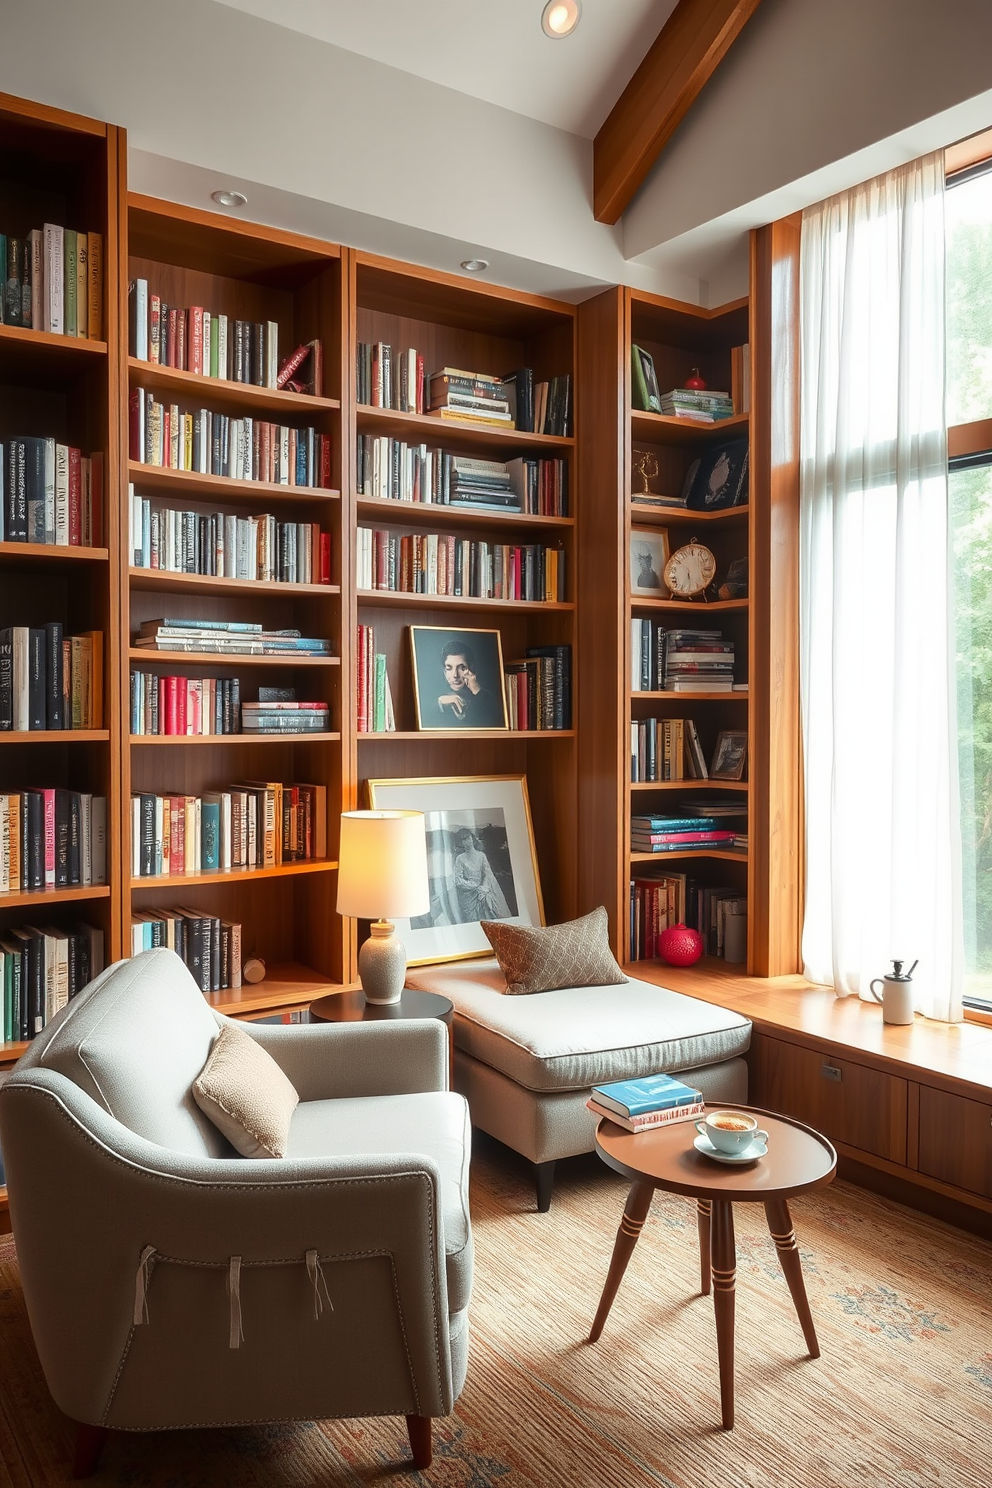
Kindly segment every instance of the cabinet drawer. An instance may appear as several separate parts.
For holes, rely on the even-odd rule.
[[[907,1080],[760,1033],[754,1037],[749,1061],[751,1072],[751,1102],[802,1120],[834,1140],[905,1166],[907,1151]]]
[[[920,1087],[919,1167],[922,1172],[974,1193],[992,1198],[992,1105],[926,1087]]]

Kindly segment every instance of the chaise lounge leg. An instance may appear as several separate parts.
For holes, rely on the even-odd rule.
[[[432,1458],[432,1418],[427,1416],[407,1415],[406,1419],[414,1466],[423,1471],[431,1466]]]
[[[538,1212],[545,1213],[550,1210],[553,1187],[555,1168],[555,1160],[534,1163],[537,1208]]]
[[[73,1470],[73,1478],[78,1479],[92,1476],[96,1470],[108,1433],[106,1428],[84,1423],[77,1423]]]

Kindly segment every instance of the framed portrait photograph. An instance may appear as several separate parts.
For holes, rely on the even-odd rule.
[[[629,565],[631,595],[666,599],[670,593],[664,582],[663,573],[669,557],[669,543],[667,529],[632,529],[630,534]]]
[[[420,731],[507,729],[503,667],[500,632],[496,630],[413,626],[409,628],[417,726]]]
[[[701,511],[715,511],[745,504],[748,499],[748,440],[738,440],[709,450],[700,458],[692,474],[692,481],[686,493],[687,509]]]
[[[747,756],[747,731],[720,731],[718,736],[709,773],[711,779],[742,780],[745,776]]]
[[[448,777],[367,781],[370,808],[423,811],[425,819],[430,897],[430,911],[412,919],[394,921],[396,932],[406,948],[409,965],[492,954],[490,944],[481,928],[482,920],[505,920],[515,924],[543,925],[544,917],[525,776],[511,775],[483,777]]]

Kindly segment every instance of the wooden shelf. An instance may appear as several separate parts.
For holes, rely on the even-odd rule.
[[[0,381],[7,382],[13,377],[20,381],[40,380],[46,385],[63,389],[91,370],[106,368],[107,342],[0,324]]]
[[[695,692],[671,691],[632,691],[629,695],[632,703],[642,700],[687,702],[692,701],[729,701],[740,700],[746,702],[748,698],[748,691],[734,691],[714,690]]]
[[[168,747],[255,744],[267,745],[284,743],[341,742],[340,732],[314,732],[307,733],[267,733],[261,734],[249,733],[210,735],[131,735],[129,742],[135,746],[164,746]]]
[[[737,438],[746,438],[749,432],[750,414],[740,414],[716,423],[710,423],[635,410],[631,414],[631,429],[634,440],[657,444],[694,444],[725,441]]]
[[[706,847],[692,849],[688,847],[683,850],[653,854],[632,851],[628,853],[629,862],[639,864],[688,858],[710,858],[747,863],[748,856],[746,852],[737,850]]]
[[[698,511],[680,507],[666,507],[640,504],[632,499],[629,505],[632,526],[652,525],[665,526],[673,523],[692,525],[718,525],[747,522],[750,509],[747,504],[716,511]]]
[[[426,414],[403,413],[359,404],[356,409],[358,432],[389,435],[417,443],[427,442],[441,447],[458,445],[489,446],[506,452],[495,458],[512,458],[514,450],[544,452],[549,458],[573,448],[574,440],[570,437],[531,433],[489,425],[476,425],[459,421],[450,421]]]
[[[9,891],[0,893],[0,910],[46,904],[104,898],[110,897],[111,887],[107,884],[52,887],[37,890]]]
[[[219,885],[335,871],[338,865],[334,859],[309,859],[262,868],[207,872],[132,877],[130,883],[132,891],[137,890],[188,887],[202,887],[206,885]]]
[[[559,602],[485,599],[460,596],[418,594],[405,591],[373,590],[357,590],[359,604],[397,606],[418,606],[432,608],[439,606],[465,610],[480,608],[489,610],[547,612],[572,612],[576,606],[571,602]]]
[[[456,729],[452,730],[434,730],[371,732],[357,732],[356,739],[359,744],[366,741],[385,742],[418,742],[459,739],[466,742],[468,738],[479,740],[507,740],[522,741],[560,739],[574,739],[575,729],[560,730]]]
[[[706,615],[734,610],[745,611],[749,608],[749,599],[720,600],[707,602],[688,600],[683,601],[651,599],[633,595],[630,602],[633,609],[642,609],[693,612],[702,618]]]
[[[176,397],[194,400],[199,404],[214,403],[230,408],[273,412],[276,417],[274,421],[292,424],[297,422],[296,414],[313,415],[340,410],[340,400],[331,398],[317,397],[206,376],[129,357],[128,368],[131,384],[151,390],[174,393]]]
[[[225,504],[243,504],[247,499],[267,503],[278,501],[310,502],[340,500],[340,490],[295,486],[253,480],[246,481],[228,477],[182,470],[131,460],[128,464],[128,478],[135,486],[138,495],[148,490],[164,491],[180,500],[201,498],[221,501]]]
[[[231,1017],[245,1017],[269,1010],[290,1009],[309,1003],[324,995],[343,990],[342,984],[300,963],[268,964],[264,981],[254,984],[243,984],[241,988],[224,990],[206,995],[206,1000],[214,1010]]]
[[[0,732],[0,744],[44,744],[108,742],[110,737],[110,729],[79,729],[77,730],[50,730],[8,731]]]
[[[340,594],[340,586],[331,584],[300,584],[272,580],[266,581],[174,572],[167,570],[130,567],[127,574],[133,588],[146,591],[155,591],[173,589],[220,595],[239,592],[250,592],[258,594],[260,584],[264,595],[273,594],[292,596],[325,597]]]
[[[508,523],[522,528],[570,530],[575,526],[574,518],[546,516],[494,509],[477,509],[450,505],[363,497],[356,498],[356,509],[360,518],[392,520],[429,525],[443,524],[447,527],[460,525],[497,528]]]
[[[313,669],[340,665],[340,656],[314,656],[258,655],[240,654],[232,656],[182,651],[163,651],[132,647],[127,652],[129,660],[148,662],[155,665],[186,666],[197,664],[211,667],[252,666],[264,666],[284,668],[302,668]]]
[[[52,544],[39,544],[7,541],[0,543],[0,558],[4,567],[17,566],[22,563],[26,566],[37,566],[41,563],[58,564],[65,562],[107,563],[110,551],[105,547],[64,546]]]
[[[749,788],[749,781],[726,781],[707,778],[676,781],[629,782],[629,786],[632,791],[685,790],[710,790],[747,792]]]

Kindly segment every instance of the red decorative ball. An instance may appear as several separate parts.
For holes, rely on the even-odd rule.
[[[686,380],[685,385],[686,389],[704,391],[707,387],[707,383],[702,377],[698,367],[691,368],[691,374]]]
[[[662,932],[658,939],[658,949],[663,960],[672,966],[689,966],[698,961],[703,953],[703,939],[697,931],[681,923]]]

